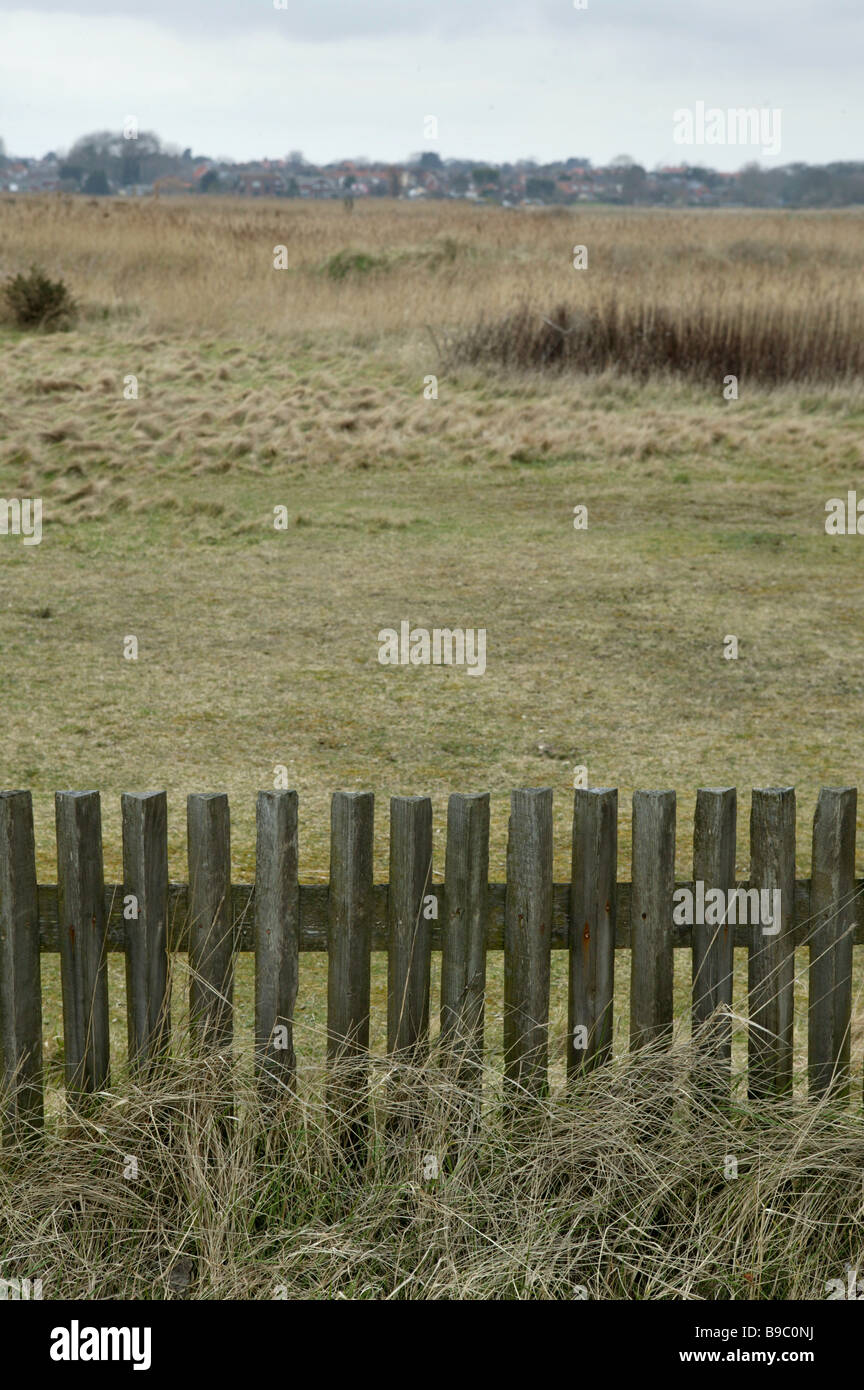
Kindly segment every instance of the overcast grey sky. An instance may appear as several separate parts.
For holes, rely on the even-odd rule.
[[[422,148],[481,161],[586,155],[599,164],[625,152],[647,166],[686,159],[732,170],[755,157],[765,164],[864,158],[864,0],[590,0],[579,10],[572,0],[290,0],[278,11],[273,0],[47,0],[18,7],[0,0],[0,132],[8,151],[28,156],[66,147],[89,130],[121,128],[128,115],[166,140],[205,153],[243,159],[300,149],[314,162],[360,155],[397,161]],[[782,111],[781,153],[765,159],[758,147],[708,145],[685,150],[673,141],[673,111],[700,103],[717,108],[756,107]],[[424,138],[425,117],[437,117],[438,140]]]

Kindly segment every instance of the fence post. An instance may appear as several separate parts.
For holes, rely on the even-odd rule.
[[[675,868],[676,793],[672,791],[635,791],[633,796],[631,920],[631,1049],[671,1038],[673,1017],[673,952],[672,917]]]
[[[792,1083],[792,1063],[794,976],[794,947],[792,933],[794,914],[795,862],[795,792],[793,787],[752,790],[750,887],[773,895],[767,900],[772,910],[775,890],[780,892],[780,920],[767,928],[762,919],[752,929],[748,968],[749,1009],[748,1066],[748,1091],[751,1098],[790,1092]]]
[[[478,1128],[482,1096],[488,900],[490,798],[487,792],[473,795],[452,794],[448,801],[443,928],[442,934],[440,1033],[444,1060],[456,1084],[451,1125],[457,1136],[467,1136]],[[445,1162],[451,1169],[459,1157],[460,1137],[455,1137],[449,1148]]]
[[[187,800],[187,821],[189,880],[190,1028],[199,1054],[226,1053],[231,1049],[233,1029],[234,946],[230,880],[230,827],[228,797],[224,794],[190,794]]]
[[[330,1104],[339,1140],[359,1161],[368,1123],[368,1063],[370,1012],[371,943],[373,899],[374,795],[369,792],[336,792],[331,800],[331,848],[328,905],[328,994],[327,1053],[331,1076],[329,1088]]]
[[[293,1041],[293,1018],[298,986],[299,966],[298,795],[294,790],[267,790],[258,792],[255,890],[254,897],[255,995],[255,1068],[260,1086],[273,1096],[292,1084],[296,1063]]]
[[[58,913],[64,1029],[65,1079],[68,1101],[74,1106],[83,1096],[107,1089],[110,1083],[107,972],[107,926],[105,910],[100,797],[97,791],[55,793],[58,876]]]
[[[24,1138],[43,1125],[42,1035],[40,949],[32,799],[29,791],[0,792],[0,1051],[5,1107],[3,1127],[6,1138],[12,1142]]]
[[[541,1097],[547,1090],[548,1027],[553,901],[553,794],[551,788],[514,790],[511,794],[511,812],[508,829],[505,923],[504,1059],[506,1079],[528,1095]]]
[[[477,1081],[482,1073],[483,1057],[488,901],[489,834],[490,799],[488,792],[470,795],[453,794],[449,797],[445,870],[445,909],[442,927],[441,1001],[440,1022],[442,1044],[458,1080],[469,1085]]]
[[[392,797],[390,804],[390,875],[388,901],[389,946],[388,959],[388,1050],[392,1053],[406,1053],[406,1060],[421,1061],[425,1056],[428,1036],[431,953],[431,918],[426,915],[424,899],[431,891],[432,865],[432,805],[428,797]]]
[[[617,917],[617,789],[575,789],[574,796],[569,934],[569,997],[568,1001],[567,1072],[569,1077],[591,1070],[611,1058],[612,1049],[615,937]]]
[[[732,999],[735,929],[728,921],[728,890],[735,888],[737,817],[737,792],[735,788],[711,789],[698,789],[695,809],[693,862],[694,886],[702,882],[704,898],[714,889],[723,893],[723,904],[711,914],[713,921],[693,922],[692,951],[692,1028],[703,1056],[711,1069],[709,1088],[719,1100],[729,1090],[731,1058],[731,1019],[725,1011],[731,1009]]]
[[[820,790],[813,827],[810,910],[809,960],[808,1068],[810,1096],[817,1096],[831,1087],[838,1101],[846,1101],[849,1090],[853,939],[856,918],[854,884],[857,795],[855,787]]]
[[[168,890],[167,801],[165,792],[121,795],[128,1043],[129,1063],[133,1072],[144,1071],[167,1053],[170,1037],[170,1014],[167,933]],[[127,909],[135,915],[127,915],[126,900],[130,895],[136,900]]]

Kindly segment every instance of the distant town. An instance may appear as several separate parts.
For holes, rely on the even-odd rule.
[[[624,154],[604,166],[594,166],[589,158],[576,156],[544,164],[529,160],[498,164],[443,157],[433,150],[419,153],[396,165],[357,158],[316,166],[296,150],[281,158],[240,163],[163,145],[154,133],[128,128],[122,132],[101,132],[80,138],[66,154],[52,151],[39,158],[20,158],[6,154],[0,141],[0,191],[11,194],[51,193],[124,198],[199,195],[309,199],[341,199],[352,205],[354,200],[378,197],[413,199],[456,199],[507,206],[542,206],[587,203],[673,206],[840,207],[864,204],[864,161],[835,162],[820,166],[795,163],[768,169],[752,163],[730,173],[699,165],[683,164],[646,169]]]

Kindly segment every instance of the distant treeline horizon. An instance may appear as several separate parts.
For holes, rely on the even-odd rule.
[[[598,167],[586,155],[545,162],[528,159],[502,163],[443,157],[433,149],[410,155],[404,162],[373,161],[361,156],[317,164],[295,149],[283,156],[242,161],[203,153],[164,142],[153,131],[139,131],[131,117],[122,131],[102,131],[80,137],[66,152],[53,150],[38,158],[7,155],[0,139],[0,188],[15,191],[58,191],[102,195],[146,189],[163,180],[183,191],[291,197],[378,196],[459,197],[502,203],[533,202],[547,204],[614,202],[630,205],[736,205],[770,207],[840,207],[864,204],[864,161],[832,161],[818,165],[796,162],[764,169],[755,159],[732,172],[689,161],[647,169],[625,153]]]

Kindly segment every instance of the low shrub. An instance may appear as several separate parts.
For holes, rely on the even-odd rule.
[[[77,306],[64,280],[52,280],[40,266],[32,265],[28,274],[20,273],[8,278],[2,287],[2,301],[8,317],[15,327],[23,330],[40,329],[46,331],[54,331],[70,327],[77,317]]]
[[[384,268],[387,263],[386,258],[361,251],[345,249],[334,254],[324,263],[323,270],[328,277],[334,280],[341,281],[352,275],[361,275]]]

